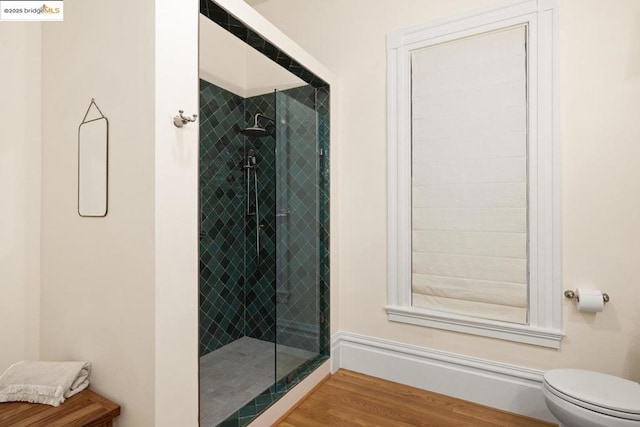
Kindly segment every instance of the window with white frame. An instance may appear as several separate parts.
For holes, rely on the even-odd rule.
[[[397,31],[388,35],[389,265],[389,301],[386,309],[391,320],[558,348],[561,337],[560,226],[555,88],[556,2],[539,0],[513,1],[448,21]]]

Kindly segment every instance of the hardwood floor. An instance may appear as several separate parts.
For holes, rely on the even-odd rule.
[[[277,425],[281,427],[373,426],[380,427],[434,426],[441,427],[455,426],[486,427],[504,426],[513,427],[539,427],[556,425],[450,397],[344,370],[340,370],[319,386],[296,408],[291,412]]]

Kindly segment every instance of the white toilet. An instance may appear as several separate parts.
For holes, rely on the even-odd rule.
[[[640,427],[640,384],[617,377],[595,372],[575,369],[557,369],[548,371],[544,374],[543,391],[546,403],[551,412],[560,422],[562,427]]]

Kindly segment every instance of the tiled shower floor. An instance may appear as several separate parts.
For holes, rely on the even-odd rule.
[[[307,351],[275,344],[248,337],[243,337],[200,358],[200,427],[212,427],[217,425],[257,396],[274,383],[308,360],[312,359],[317,354]]]

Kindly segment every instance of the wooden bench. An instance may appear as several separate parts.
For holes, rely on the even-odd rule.
[[[112,427],[114,419],[120,415],[120,406],[90,390],[86,389],[65,401],[62,405],[55,407],[49,405],[18,402],[0,403],[0,427]]]

